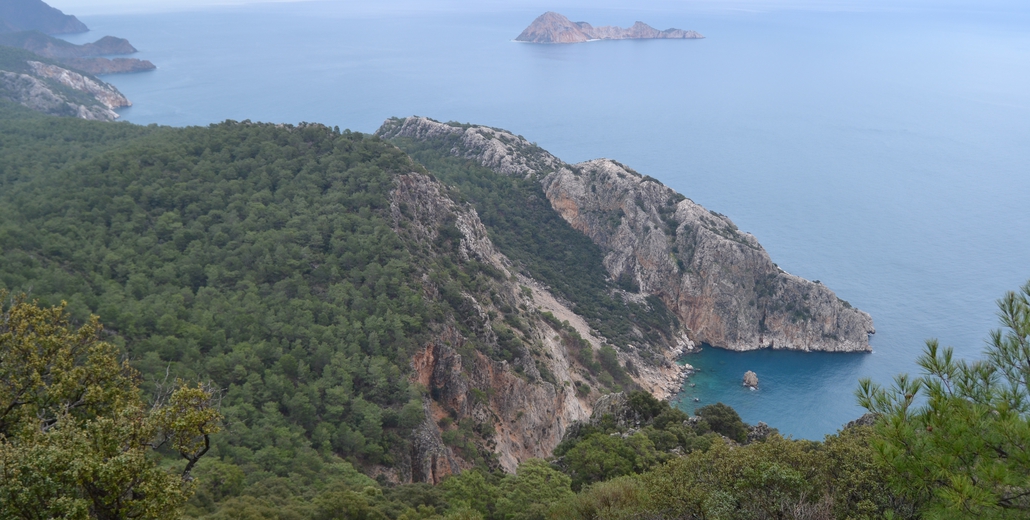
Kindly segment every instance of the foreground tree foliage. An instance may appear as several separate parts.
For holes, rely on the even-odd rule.
[[[928,341],[925,353],[917,361],[925,372],[921,377],[898,376],[892,388],[884,388],[863,380],[858,393],[861,404],[882,417],[877,426],[876,453],[896,470],[895,486],[920,507],[926,518],[1027,518],[1030,514],[1030,333],[1030,286],[1030,282],[1018,292],[1009,292],[999,303],[1001,323],[1005,329],[992,332],[984,360],[972,362],[954,359],[953,348],[940,348],[936,341]]]
[[[63,306],[44,308],[17,298],[0,314],[0,518],[167,518],[178,513],[197,485],[191,474],[195,464],[208,451],[211,434],[218,432],[220,416],[213,406],[211,393],[204,387],[191,387],[179,382],[170,393],[148,406],[138,389],[138,375],[127,363],[118,361],[118,348],[100,339],[101,327],[96,316],[77,330],[71,326]],[[184,466],[159,467],[153,455],[156,450],[174,451],[187,461]],[[0,301],[7,295],[0,291]]]

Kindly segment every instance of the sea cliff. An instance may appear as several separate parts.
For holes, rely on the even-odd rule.
[[[115,109],[131,106],[131,102],[114,87],[94,77],[68,69],[52,62],[38,61],[42,59],[26,51],[14,49],[5,50],[0,46],[0,99],[5,99],[46,114],[75,117],[90,120],[113,121],[119,117]]]
[[[600,159],[570,165],[511,132],[480,126],[446,124],[419,117],[388,120],[377,134],[387,138],[402,137],[417,140],[450,139],[452,155],[473,161],[502,175],[532,178],[540,182],[553,209],[604,251],[604,265],[613,281],[635,289],[628,296],[639,298],[656,297],[676,316],[680,332],[691,342],[740,351],[768,348],[810,351],[859,352],[870,351],[868,336],[875,331],[871,317],[838,297],[828,287],[785,272],[775,264],[753,235],[739,230],[728,217],[706,209],[658,182],[610,159]]]

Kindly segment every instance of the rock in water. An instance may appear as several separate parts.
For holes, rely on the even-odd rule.
[[[759,382],[756,374],[752,371],[748,371],[744,374],[743,381],[743,386],[753,389],[757,389]]]
[[[587,22],[573,22],[563,15],[553,12],[547,12],[540,16],[516,38],[516,41],[535,43],[576,43],[594,40],[649,39],[700,39],[705,37],[694,31],[688,31],[672,28],[660,31],[642,22],[637,21],[631,28],[623,28],[611,26],[594,27]]]

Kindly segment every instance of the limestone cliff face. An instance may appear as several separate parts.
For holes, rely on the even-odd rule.
[[[112,109],[132,104],[114,88],[106,84],[56,66],[33,61],[27,61],[31,74],[0,70],[0,97],[23,105],[31,109],[53,115],[68,116],[91,120],[113,121],[120,116]],[[59,85],[86,95],[79,99],[62,90]]]
[[[671,28],[663,31],[658,30],[638,20],[633,26],[626,28],[607,26],[595,27],[586,22],[573,22],[563,15],[553,12],[546,12],[533,21],[516,39],[516,41],[535,43],[576,43],[594,40],[649,39],[700,39],[704,37],[697,32]]]
[[[399,479],[434,483],[469,466],[468,456],[442,442],[444,434],[466,420],[481,434],[480,448],[494,452],[501,467],[511,473],[523,459],[549,456],[571,423],[589,418],[592,403],[600,394],[577,395],[575,383],[588,381],[590,376],[574,360],[566,344],[536,309],[539,303],[573,314],[530,278],[513,276],[510,261],[495,249],[474,209],[454,204],[440,184],[423,173],[398,174],[391,197],[391,210],[396,231],[406,242],[427,250],[440,241],[442,232],[452,226],[459,235],[453,255],[459,263],[476,262],[496,271],[489,293],[476,293],[466,290],[451,299],[451,304],[459,309],[454,321],[437,330],[412,360],[412,378],[429,391],[424,403],[426,419],[416,431],[409,473]],[[425,298],[438,301],[444,289],[426,275],[423,279]],[[509,335],[506,345],[514,350],[510,361],[490,356],[504,342],[498,334]],[[509,328],[504,323],[519,323],[518,328]]]
[[[763,348],[840,352],[869,351],[868,335],[874,332],[872,317],[841,300],[827,287],[780,270],[753,236],[740,231],[727,217],[707,210],[659,183],[611,160],[599,159],[569,166],[520,137],[498,129],[444,124],[418,117],[387,121],[378,133],[383,136],[431,139],[445,136],[455,144],[451,154],[477,161],[502,175],[536,176],[555,210],[575,228],[590,237],[605,253],[604,264],[613,280],[631,280],[641,295],[655,295],[679,318],[684,333],[691,341],[734,350],[751,350]]]
[[[115,88],[108,84],[60,67],[35,61],[27,61],[36,76],[52,80],[72,89],[89,95],[109,109],[121,108],[131,106],[131,102]],[[115,113],[111,119],[118,118]]]

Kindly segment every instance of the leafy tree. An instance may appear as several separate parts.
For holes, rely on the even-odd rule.
[[[17,298],[0,314],[0,518],[164,518],[176,515],[197,485],[190,472],[210,447],[210,435],[218,431],[220,415],[212,406],[212,394],[203,387],[190,387],[181,383],[165,398],[148,407],[139,393],[137,372],[117,360],[118,348],[100,339],[102,327],[95,316],[77,331],[70,325],[64,305],[45,309]],[[188,461],[183,468],[160,468],[150,454],[164,446],[170,447]],[[0,291],[0,301],[7,295]]]
[[[832,498],[832,509],[835,517],[859,520],[874,520],[892,515],[896,519],[914,517],[912,503],[892,490],[890,481],[893,477],[893,469],[878,457],[871,443],[876,434],[871,426],[858,425],[846,428],[834,435],[828,435],[822,445],[819,453],[825,457],[824,464],[828,493]]]
[[[658,462],[659,457],[652,442],[644,433],[637,433],[624,438],[619,435],[611,435],[604,433],[594,433],[579,442],[564,455],[564,464],[572,478],[573,489],[579,490],[583,485],[646,470]]]
[[[737,442],[745,442],[747,438],[748,428],[734,409],[720,402],[715,404],[702,407],[696,410],[696,414],[706,421],[713,432],[723,435]]]
[[[452,507],[472,509],[487,517],[493,514],[496,501],[500,494],[500,490],[495,482],[491,482],[480,470],[469,470],[445,479],[440,485],[444,490],[444,497]]]
[[[941,348],[935,340],[928,341],[925,352],[917,361],[923,372],[921,377],[897,376],[893,387],[885,388],[863,379],[858,392],[860,404],[881,417],[876,426],[876,453],[896,470],[895,485],[929,518],[1026,518],[1030,511],[1030,338],[1030,286],[1029,282],[1018,292],[1009,292],[999,303],[1002,330],[992,331],[984,360],[972,362],[955,359],[953,348]]]
[[[561,472],[554,469],[545,461],[538,459],[530,459],[520,464],[515,475],[507,475],[500,484],[500,496],[497,501],[496,518],[508,520],[542,519],[547,510],[553,505],[571,499],[573,495],[570,478]]]
[[[733,448],[718,439],[707,452],[693,452],[688,456],[676,459],[641,476],[650,497],[648,508],[654,513],[673,518],[715,518],[738,519],[777,518],[821,518],[829,515],[830,504],[824,499],[821,456],[808,442],[791,441],[775,435],[764,442]]]
[[[571,500],[564,501],[551,508],[548,518],[567,520],[594,520],[598,519],[613,520],[625,520],[654,517],[646,513],[646,507],[649,501],[648,491],[636,474],[593,484],[585,488]]]

